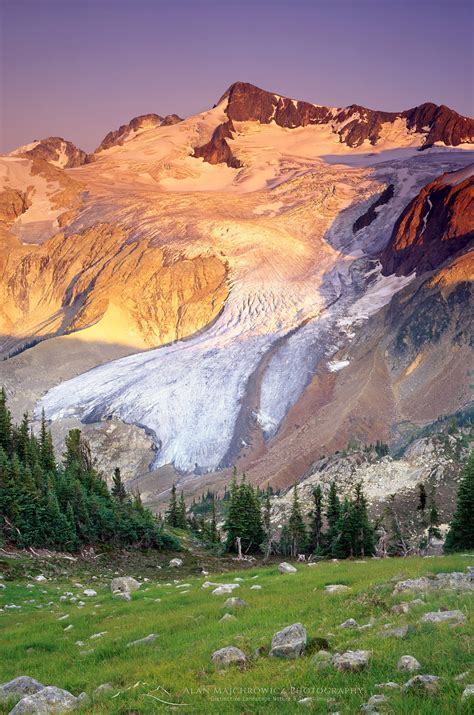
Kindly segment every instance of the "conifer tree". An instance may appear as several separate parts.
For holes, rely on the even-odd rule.
[[[127,493],[122,481],[121,476],[120,468],[116,467],[114,471],[113,480],[113,485],[111,489],[111,495],[115,498],[120,502],[124,502],[127,497]]]
[[[313,500],[313,509],[311,513],[309,531],[309,547],[311,551],[320,553],[322,549],[323,531],[323,510],[322,512],[323,499],[322,490],[319,484],[313,490],[312,494]]]
[[[426,508],[427,498],[426,491],[425,487],[423,483],[419,483],[419,502],[417,508],[418,511],[424,512]]]
[[[459,484],[456,509],[452,519],[445,543],[444,548],[445,552],[465,551],[474,549],[474,450],[470,455],[466,464]]]
[[[364,556],[373,554],[375,547],[375,534],[373,526],[370,523],[368,515],[367,501],[363,491],[362,483],[360,481],[355,488],[355,496],[352,505],[350,522],[351,536],[351,555],[356,556]]]
[[[186,508],[183,491],[181,491],[179,501],[177,505],[176,524],[177,528],[183,529],[187,529]]]
[[[430,543],[433,538],[441,538],[441,533],[439,529],[440,520],[439,518],[439,514],[436,503],[435,489],[432,487],[430,495],[430,508],[429,512],[428,533],[428,539]]]
[[[296,556],[297,554],[305,551],[307,546],[307,537],[305,524],[302,516],[296,484],[293,489],[293,498],[292,507],[288,523],[289,534],[291,545],[291,555]]]
[[[172,527],[176,528],[178,525],[178,506],[176,492],[176,487],[174,483],[171,489],[171,493],[169,505],[167,510],[165,514],[165,519],[168,524]]]

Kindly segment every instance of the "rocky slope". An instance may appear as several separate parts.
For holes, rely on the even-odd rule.
[[[458,409],[469,400],[468,353],[471,256],[456,238],[469,222],[472,154],[464,142],[461,149],[438,146],[417,151],[428,135],[427,115],[441,132],[438,112],[391,118],[360,115],[358,124],[373,127],[359,143],[351,114],[325,121],[323,109],[237,84],[214,108],[174,124],[156,115],[141,117],[111,134],[94,161],[66,171],[39,159],[0,157],[0,254],[1,334],[2,378],[15,411],[45,409],[58,439],[81,419],[95,451],[115,459],[110,427],[121,446],[121,464],[133,466],[126,474],[148,500],[157,501],[173,479],[179,478],[189,492],[228,480],[228,468],[236,462],[255,482],[286,486],[301,477],[320,456],[344,447],[352,437],[367,443],[399,433],[406,424],[423,424]],[[417,275],[399,244],[411,230]],[[404,259],[400,266],[387,263],[387,252]],[[444,141],[455,142],[455,133],[445,132]],[[426,214],[432,195],[437,204]]]
[[[232,122],[258,122],[262,124],[274,123],[283,128],[292,129],[315,125],[327,125],[340,142],[352,148],[361,146],[366,142],[374,146],[378,144],[384,133],[396,126],[407,134],[418,135],[419,147],[424,149],[440,142],[447,146],[456,146],[474,140],[474,121],[458,114],[447,106],[428,103],[400,112],[382,112],[355,105],[342,108],[327,107],[292,99],[268,92],[248,83],[236,81],[224,94],[217,104],[224,105],[228,120],[217,128],[208,144],[195,149],[194,156],[203,158],[211,163],[225,162],[228,166],[240,166],[239,160],[233,156],[226,139],[231,139],[234,128]]]
[[[72,168],[77,167],[89,162],[91,158],[87,153],[78,148],[71,142],[59,137],[50,137],[40,140],[35,140],[33,143],[20,147],[10,154],[13,156],[23,156],[28,158],[41,160],[60,168]]]
[[[474,165],[464,170],[441,176],[426,186],[408,205],[395,224],[391,238],[381,257],[384,274],[408,275],[415,270],[418,274],[437,268],[451,256],[469,247],[474,239]]]
[[[182,119],[178,115],[174,114],[163,117],[153,113],[141,115],[132,119],[129,123],[121,126],[119,128],[108,133],[95,151],[95,154],[115,146],[120,146],[126,141],[131,139],[139,133],[143,131],[161,126],[167,126],[179,123]]]

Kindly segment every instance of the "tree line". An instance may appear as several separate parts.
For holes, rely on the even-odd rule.
[[[210,490],[202,496],[198,505],[205,505],[205,509],[196,508],[195,500],[187,514],[183,492],[178,498],[175,485],[172,489],[170,504],[164,519],[173,527],[189,529],[210,546],[219,546],[222,551],[231,552],[277,554],[294,557],[301,554],[324,558],[344,558],[369,556],[378,553],[382,555],[405,555],[411,552],[395,509],[389,498],[384,514],[390,524],[386,532],[383,526],[383,518],[374,523],[369,517],[367,500],[361,482],[355,485],[351,495],[340,498],[335,481],[331,483],[326,500],[320,485],[315,486],[311,495],[311,509],[308,518],[304,518],[297,487],[293,487],[291,510],[278,536],[271,522],[271,489],[262,491],[247,482],[244,475],[239,483],[235,469],[229,489],[225,491],[225,499],[218,500],[216,494]],[[471,454],[465,466],[458,490],[457,505],[444,546],[445,552],[474,549],[474,453]],[[435,538],[440,538],[439,518],[434,489],[428,495],[424,485],[420,483],[416,509],[427,532],[427,539],[420,542],[419,549],[423,550]],[[216,505],[219,501],[223,512],[222,536],[217,526]]]
[[[162,549],[179,547],[178,541],[165,532],[163,527],[142,503],[139,494],[131,495],[126,492],[118,467],[114,473],[112,490],[95,468],[87,443],[77,428],[69,431],[65,441],[65,451],[60,462],[56,458],[51,434],[43,414],[38,437],[34,433],[26,413],[19,425],[14,424],[7,403],[5,389],[0,391],[0,543],[7,543],[22,547],[30,547],[77,551],[86,545],[109,544],[114,547],[138,546]]]

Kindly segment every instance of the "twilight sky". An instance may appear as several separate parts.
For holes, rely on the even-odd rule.
[[[232,81],[243,80],[284,95],[328,105],[342,106],[355,103],[382,110],[402,110],[427,101],[446,104],[463,114],[474,115],[473,13],[471,0],[0,0],[0,153],[38,138],[59,135],[88,151],[93,150],[108,131],[138,115],[149,112],[187,116],[212,106]]]

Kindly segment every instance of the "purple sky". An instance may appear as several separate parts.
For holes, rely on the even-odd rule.
[[[402,110],[427,101],[446,104],[463,114],[473,115],[473,21],[471,0],[0,0],[1,39],[0,116],[0,151],[5,152],[34,139],[54,135],[65,137],[87,151],[94,149],[106,133],[135,116],[149,112],[187,116],[210,107],[234,80],[244,80],[284,95],[328,105],[344,106],[353,103],[384,110]]]

